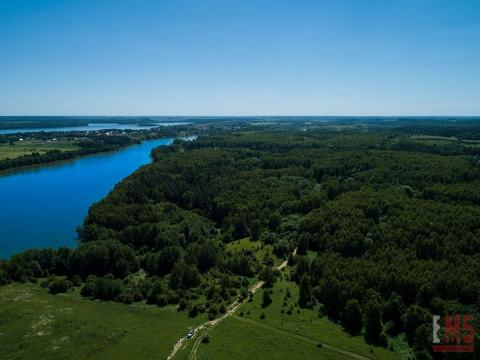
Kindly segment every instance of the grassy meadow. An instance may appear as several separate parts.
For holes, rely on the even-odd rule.
[[[275,267],[283,262],[283,259],[279,259],[278,257],[273,254],[273,245],[266,245],[262,244],[259,240],[253,241],[248,237],[242,239],[233,241],[227,244],[226,245],[226,250],[234,253],[236,252],[240,252],[243,250],[248,250],[253,251],[256,257],[261,261],[267,256],[273,259]]]
[[[408,136],[408,140],[415,143],[420,143],[430,145],[436,145],[440,146],[442,145],[457,144],[462,145],[468,147],[476,147],[480,146],[480,140],[469,140],[459,139],[455,137],[448,137],[428,135],[414,135],[409,137]]]
[[[246,304],[239,313],[245,319],[274,328],[281,330],[292,335],[299,335],[307,339],[314,340],[316,343],[321,342],[322,344],[329,345],[373,359],[398,359],[402,357],[400,354],[407,346],[401,342],[397,342],[397,348],[392,351],[384,348],[367,345],[361,336],[351,336],[343,330],[341,326],[332,322],[325,316],[319,316],[318,304],[314,309],[301,309],[297,306],[298,296],[298,286],[292,282],[286,280],[288,269],[282,274],[282,279],[278,281],[273,288],[272,303],[264,309],[262,306],[262,295],[263,289],[256,294],[253,301]],[[289,289],[291,296],[287,297],[287,289]],[[265,319],[261,319],[262,313],[265,314]]]
[[[175,306],[159,307],[141,303],[132,305],[88,300],[80,297],[77,289],[62,295],[49,295],[46,290],[35,284],[17,284],[0,287],[0,358],[5,360],[24,359],[166,359],[176,341],[186,334],[187,330],[206,321],[205,313],[190,319],[185,312],[178,312]],[[183,360],[239,360],[256,358],[273,360],[287,358],[295,360],[316,359],[343,359],[362,358],[386,360],[407,359],[409,355],[408,347],[403,339],[395,339],[391,350],[367,345],[361,336],[349,336],[341,327],[324,316],[319,316],[319,305],[312,309],[300,309],[297,304],[299,287],[288,279],[292,268],[286,268],[273,288],[272,302],[267,308],[262,308],[262,297],[264,289],[260,289],[251,301],[246,303],[233,315],[225,319],[217,326],[207,331],[203,330],[192,339],[187,341],[184,348],[177,353],[174,359]],[[271,246],[264,246],[247,238],[227,244],[228,250],[252,249],[260,259],[269,254],[277,262],[282,261],[271,254]],[[209,343],[200,343],[193,352],[195,340],[209,334]]]
[[[6,360],[23,359],[166,359],[176,341],[187,332],[190,327],[205,321],[205,317],[201,316],[191,319],[184,313],[179,313],[175,307],[169,306],[162,308],[143,304],[127,305],[116,303],[87,300],[72,292],[62,295],[51,295],[37,285],[15,284],[0,287],[0,359]]]
[[[206,344],[200,343],[194,357],[190,354],[191,350],[192,344],[182,352],[178,354],[178,360],[189,360],[193,358],[204,360],[218,360],[222,359],[241,360],[261,359],[278,360],[284,359],[299,360],[313,359],[324,360],[339,360],[348,359],[349,357],[325,347],[318,347],[318,342],[280,331],[278,329],[265,327],[260,324],[245,321],[246,319],[235,316],[227,319],[209,333],[210,342]]]
[[[218,360],[227,359],[231,360],[264,359],[291,359],[295,360],[318,359],[347,359],[362,358],[388,360],[409,359],[410,351],[404,339],[400,338],[392,340],[392,349],[387,349],[366,344],[361,336],[351,336],[343,330],[341,326],[331,321],[326,316],[319,316],[319,308],[318,304],[314,309],[301,309],[296,305],[298,298],[298,286],[287,280],[290,269],[287,268],[274,286],[272,297],[273,302],[265,308],[262,307],[263,288],[255,294],[253,301],[247,303],[232,316],[227,318],[208,332],[209,342],[199,344],[196,350],[192,353],[193,341],[189,342],[185,348],[177,354],[178,360]],[[201,337],[207,335],[206,330],[197,335]],[[245,239],[242,246],[249,246]],[[286,296],[288,288],[291,296]],[[291,314],[287,313],[290,308]]]
[[[38,140],[28,140],[23,141],[16,141],[14,147],[9,144],[0,144],[0,160],[7,159],[7,158],[12,159],[19,157],[23,155],[28,155],[37,152],[43,154],[51,150],[56,150],[65,151],[76,150],[79,148],[71,141],[66,140],[64,141],[55,141],[49,142]]]

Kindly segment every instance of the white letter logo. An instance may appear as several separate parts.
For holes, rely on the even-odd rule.
[[[433,318],[433,343],[437,344],[440,343],[440,339],[438,337],[438,333],[440,329],[438,322],[440,320],[440,316],[438,315],[434,315]]]

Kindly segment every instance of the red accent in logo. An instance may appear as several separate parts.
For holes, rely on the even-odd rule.
[[[440,342],[437,336],[440,329],[438,322],[441,316],[434,316],[434,344],[432,347],[433,352],[474,352],[474,344],[475,332],[473,324],[473,316],[469,314],[463,315],[455,314],[453,317],[448,314],[444,316],[444,344],[439,344]]]

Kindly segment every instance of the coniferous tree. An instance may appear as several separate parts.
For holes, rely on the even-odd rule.
[[[262,307],[266,307],[272,303],[272,299],[270,294],[270,290],[266,289],[263,292],[262,303]]]
[[[308,275],[304,274],[300,282],[299,289],[299,303],[300,307],[308,308],[312,307],[313,303],[312,288],[310,283],[310,279]]]

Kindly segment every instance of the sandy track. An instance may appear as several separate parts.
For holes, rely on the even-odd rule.
[[[206,329],[208,331],[217,325],[222,321],[229,316],[233,314],[244,304],[251,298],[248,296],[242,301],[236,301],[228,307],[226,312],[222,316],[218,318],[204,323],[194,328],[194,336],[191,338],[193,339],[197,337],[190,353],[188,360],[196,358],[196,352],[202,338],[198,336],[199,331]],[[176,354],[185,344],[188,337],[184,336],[176,342],[172,351],[166,360],[171,360]],[[250,287],[249,291],[254,294],[264,285],[264,281],[260,281]],[[287,266],[288,262],[289,261],[285,260],[275,269],[281,270]],[[297,250],[296,248],[293,253],[295,255]]]

